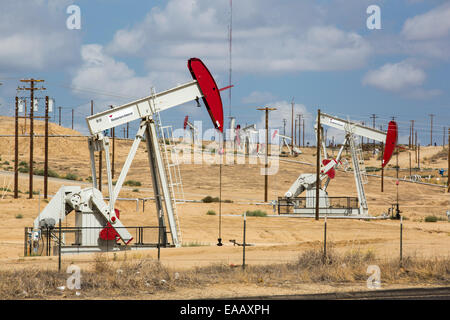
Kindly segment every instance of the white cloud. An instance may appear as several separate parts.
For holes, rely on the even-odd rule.
[[[269,102],[267,101],[272,101],[277,98],[272,94],[272,93],[264,91],[263,92],[259,91],[253,91],[247,96],[242,99],[242,103],[248,104],[252,103],[257,104],[261,103],[262,104]]]
[[[432,40],[450,36],[450,3],[446,3],[433,9],[426,13],[407,19],[403,27],[402,34],[409,40]]]
[[[91,44],[82,46],[81,55],[83,62],[81,66],[76,72],[72,81],[73,88],[80,88],[82,92],[87,91],[90,97],[95,92],[101,99],[117,103],[122,100],[127,100],[139,98],[150,95],[151,91],[151,87],[157,83],[156,91],[161,91],[168,88],[164,87],[170,83],[175,84],[175,79],[180,79],[181,76],[172,72],[149,73],[144,76],[139,76],[123,62],[116,60],[105,53],[102,46],[97,44]]]
[[[398,93],[407,98],[420,99],[427,99],[435,97],[442,93],[440,90],[434,89],[427,90],[422,87],[426,79],[427,75],[422,69],[407,61],[403,61],[398,63],[392,64],[388,63],[376,70],[371,70],[367,72],[362,81],[364,85],[368,85],[387,91]]]
[[[71,2],[64,0],[58,2],[54,1],[31,1],[19,0],[17,1],[3,1],[0,13],[0,66],[3,72],[20,69],[31,71],[38,70],[44,70],[48,71],[52,68],[71,65],[79,59],[80,31],[67,30],[65,20],[67,16],[62,8]]]
[[[333,25],[329,25],[320,7],[313,1],[297,2],[286,5],[281,2],[270,2],[266,0],[249,0],[234,3],[233,30],[233,67],[236,72],[262,73],[337,70],[347,70],[363,67],[371,53],[371,48],[368,42],[355,32],[347,32],[339,29]],[[133,55],[145,59],[147,67],[154,71],[166,70],[181,71],[174,62],[196,56],[207,59],[209,67],[219,73],[228,69],[228,1],[222,0],[213,2],[204,0],[170,0],[164,8],[153,8],[142,21],[130,28],[117,31],[112,41],[106,48],[107,52],[116,55]]]
[[[373,86],[384,90],[398,92],[411,87],[417,87],[422,85],[426,79],[426,75],[424,71],[406,62],[399,62],[401,63],[391,64],[389,63],[376,70],[369,71],[365,76],[363,80],[363,84]]]

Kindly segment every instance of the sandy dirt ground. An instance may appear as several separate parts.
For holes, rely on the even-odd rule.
[[[177,206],[182,233],[183,247],[162,249],[161,258],[163,263],[174,268],[189,268],[217,263],[242,264],[242,247],[234,246],[229,240],[243,241],[243,213],[247,210],[262,210],[271,216],[274,212],[271,204],[262,204],[264,196],[264,178],[261,174],[262,163],[248,164],[248,158],[245,164],[225,164],[222,168],[222,199],[233,201],[221,205],[223,247],[216,246],[219,235],[219,203],[206,203],[188,202]],[[55,257],[23,257],[24,227],[30,227],[40,211],[47,203],[36,194],[28,200],[28,173],[22,173],[19,177],[20,198],[16,201],[12,196],[13,180],[14,139],[0,136],[0,182],[3,186],[0,195],[0,269],[25,268],[32,266],[53,269],[57,266]],[[450,252],[450,226],[445,213],[450,207],[450,196],[443,187],[400,182],[398,192],[401,214],[405,217],[403,233],[403,255],[430,256],[448,256]],[[250,264],[266,264],[295,260],[301,251],[322,245],[324,221],[305,218],[295,218],[283,216],[247,217],[247,243],[252,244],[247,248],[246,261]],[[345,251],[358,249],[374,251],[380,259],[398,257],[400,225],[398,220],[346,220],[328,219],[327,239],[339,250]],[[61,186],[74,185],[89,186],[90,168],[86,137],[74,138],[50,138],[49,167],[61,176],[70,173],[77,175],[77,181],[49,178],[49,194],[54,194]],[[180,168],[186,200],[200,200],[206,196],[219,197],[219,165],[201,164],[182,164]],[[315,163],[314,150],[305,148],[302,155],[281,159],[277,173],[269,177],[269,200],[274,200],[283,195],[300,173],[314,173],[315,167],[298,162]],[[388,177],[384,180],[384,192],[381,192],[381,178],[368,176],[369,183],[365,186],[370,215],[378,216],[385,212],[396,202],[397,194],[396,180]],[[153,196],[147,156],[142,143],[127,178],[141,182],[141,187],[123,187],[120,198],[140,198]],[[153,201],[146,201],[144,212],[141,201],[136,209],[136,201],[118,201],[117,208],[121,210],[121,219],[125,226],[156,226],[156,212]],[[422,147],[421,152],[423,175],[434,175],[434,183],[445,185],[447,178],[439,177],[438,168],[446,168],[447,158],[432,157],[441,151],[443,147]],[[330,196],[357,196],[353,174],[339,170],[336,177],[330,184],[328,190]],[[320,286],[271,290],[271,294],[326,292],[340,290],[334,286]],[[264,289],[245,286],[241,288],[213,288],[218,296],[250,294],[265,294]],[[116,139],[116,180],[127,154],[131,141]],[[76,263],[88,269],[94,258],[92,254],[63,256],[63,264]],[[35,148],[35,169],[44,168],[43,138],[37,137]],[[205,297],[203,290],[194,288],[178,295],[160,294],[152,298]],[[399,153],[400,178],[409,174],[409,156],[408,151]],[[0,134],[13,134],[14,122],[9,118],[0,116]],[[19,161],[28,162],[28,138],[20,138]],[[156,258],[156,249],[126,253],[136,258]],[[78,132],[51,124],[50,131],[54,134],[78,135]],[[33,190],[43,193],[43,178],[35,175]],[[385,174],[394,178],[397,172],[391,167],[397,163],[394,156]],[[373,155],[365,166],[380,167],[380,161]],[[434,223],[424,222],[424,218],[430,215],[437,216],[440,220]],[[64,226],[74,226],[73,213],[64,222]],[[43,124],[37,121],[37,133],[43,133]],[[214,210],[217,215],[207,215],[207,210]],[[105,172],[102,182],[107,181]],[[411,151],[413,162],[415,154]]]

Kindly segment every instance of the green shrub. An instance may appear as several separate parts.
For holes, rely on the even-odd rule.
[[[48,169],[47,173],[48,177],[53,177],[58,178],[59,176],[56,172],[50,169]],[[44,169],[36,169],[32,172],[36,175],[40,176],[44,176]]]
[[[78,176],[75,174],[71,173],[67,173],[64,177],[64,179],[71,180],[78,180]]]
[[[425,222],[437,222],[438,218],[435,216],[428,216],[425,218]]]
[[[209,246],[209,244],[195,241],[191,242],[185,243],[182,243],[182,247],[196,247],[205,246]]]
[[[27,167],[19,167],[18,170],[18,172],[23,173],[27,173],[29,172],[29,168]]]
[[[18,214],[14,217],[17,219],[22,219],[23,217],[23,215],[22,214]]]
[[[139,192],[139,189],[133,189],[132,192]]]
[[[218,197],[214,197],[214,198],[210,196],[208,196],[204,198],[203,197],[202,202],[207,203],[219,202],[220,201]]]
[[[56,172],[50,169],[48,169],[48,176],[50,177],[59,178],[59,174]]]
[[[246,211],[246,215],[249,216],[262,217],[266,217],[267,215],[268,214],[264,211],[259,210],[256,210],[252,211]]]
[[[208,210],[206,214],[209,215],[216,215],[216,212],[213,210]]]
[[[128,180],[124,182],[124,185],[127,186],[141,186],[141,183],[138,181],[132,180]]]
[[[24,161],[20,161],[22,162],[19,162],[19,166],[21,166],[28,167],[28,163]]]

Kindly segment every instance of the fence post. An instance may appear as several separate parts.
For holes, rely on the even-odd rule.
[[[400,220],[400,267],[402,267],[402,244],[403,246],[402,240],[403,222],[403,218],[401,215]]]
[[[246,240],[246,212],[244,212],[244,216],[243,233],[243,264],[242,266],[244,270],[245,268],[245,256]]]
[[[58,254],[58,272],[61,272],[61,247],[62,235],[61,226],[62,228],[61,217],[59,220],[59,237]]]
[[[157,244],[158,250],[158,261],[160,261],[160,255],[161,239],[161,226],[158,226],[158,246]]]
[[[24,242],[24,257],[28,256],[27,255],[28,249],[28,227],[25,227]]]
[[[327,215],[325,215],[324,226],[324,248],[323,263],[325,263],[326,262],[327,252],[326,253],[327,247],[326,243],[327,241]]]

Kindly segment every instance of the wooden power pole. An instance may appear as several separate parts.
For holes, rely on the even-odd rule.
[[[320,109],[318,109],[317,128],[317,137],[316,158],[316,189],[315,210],[315,219],[319,221],[319,197],[320,193],[319,192],[321,183],[320,182],[320,156],[321,134],[321,124],[320,120],[321,114]]]
[[[33,197],[33,163],[34,141],[34,90],[47,90],[43,87],[37,88],[34,83],[40,82],[44,82],[44,80],[36,79],[26,79],[20,80],[20,82],[29,83],[31,87],[19,87],[18,90],[30,90],[30,144],[29,167],[29,198],[32,199]]]
[[[44,199],[48,199],[48,123],[49,103],[49,98],[47,95],[45,98],[45,128],[44,149]]]
[[[293,97],[291,104],[291,149],[293,149],[294,143],[294,99]]]
[[[265,116],[266,136],[266,145],[265,166],[265,185],[264,198],[264,202],[268,202],[268,166],[269,146],[269,120],[268,122],[269,116],[269,111],[273,111],[278,109],[274,108],[265,107],[263,108],[259,108],[256,110],[265,111]]]
[[[447,174],[448,178],[447,183],[447,192],[450,192],[450,127],[448,130],[448,167]]]
[[[14,199],[18,199],[18,126],[19,122],[18,107],[18,102],[19,98],[15,96],[15,153],[14,174]]]

